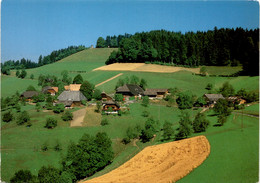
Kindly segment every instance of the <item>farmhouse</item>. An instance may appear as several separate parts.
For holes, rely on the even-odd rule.
[[[112,112],[112,114],[115,113],[119,113],[117,112],[121,109],[120,108],[119,104],[112,100],[108,101],[106,101],[102,102],[102,106],[103,106],[102,110],[106,112],[105,113],[111,114]],[[113,111],[109,111],[110,107],[112,110]]]
[[[67,91],[79,91],[81,86],[81,84],[69,84],[71,85],[64,86],[64,89]]]
[[[133,84],[126,84],[122,86],[121,86],[116,89],[116,93],[118,94],[122,94],[125,98],[127,98],[131,96],[133,96],[137,97],[137,96],[141,97],[142,94],[143,96],[144,91],[140,86]]]
[[[79,106],[81,105],[81,101],[83,100],[87,100],[87,98],[79,91],[63,91],[58,97],[58,103],[62,103],[66,106],[64,107],[70,107]]]
[[[31,101],[34,96],[38,96],[40,94],[36,91],[26,91],[20,95],[20,97],[26,99],[26,101]]]
[[[204,97],[206,101],[208,106],[213,107],[214,105],[217,101],[217,100],[221,99],[225,99],[222,94],[204,94]]]
[[[58,87],[57,87],[46,86],[42,88],[42,93],[46,93],[44,94],[48,93],[52,95],[52,96],[56,94],[58,91]]]
[[[159,98],[161,99],[165,97],[165,95],[169,94],[168,93],[168,89],[146,89],[144,92],[144,96],[147,96],[151,99],[155,98]]]
[[[113,98],[104,92],[101,93],[102,101],[111,101],[112,99]]]

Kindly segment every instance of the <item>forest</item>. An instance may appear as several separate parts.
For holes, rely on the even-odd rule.
[[[44,65],[52,63],[60,60],[66,57],[83,50],[87,48],[86,47],[81,45],[79,46],[70,46],[66,48],[58,50],[52,51],[50,55],[44,56],[40,55],[38,61],[38,63],[34,61],[32,61],[28,59],[22,58],[21,60],[13,61],[15,60],[10,60],[6,61],[3,63],[1,63],[1,72],[8,75],[10,74],[10,70],[13,69],[18,69],[16,70],[22,69],[26,69],[39,67]]]
[[[219,29],[215,26],[214,30],[209,30],[204,32],[200,31],[196,32],[188,32],[184,34],[180,32],[174,32],[163,30],[158,30],[147,32],[136,33],[122,39],[121,40],[118,45],[119,49],[118,51],[113,51],[105,64],[110,64],[118,62],[129,62],[133,63],[137,62],[142,63],[147,62],[151,63],[158,62],[168,63],[172,65],[194,67],[203,65],[214,66],[235,66],[242,65],[243,67],[244,74],[251,75],[258,75],[259,33],[259,29],[249,30],[245,30],[241,28],[232,29],[224,28]],[[108,41],[107,39],[102,42],[105,44],[100,44],[101,37],[99,38],[96,47],[106,47]]]

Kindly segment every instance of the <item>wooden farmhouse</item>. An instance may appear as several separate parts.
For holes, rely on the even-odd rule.
[[[150,99],[154,99],[156,98],[161,99],[165,97],[168,93],[168,89],[146,89],[144,92],[144,96],[148,96]]]
[[[112,99],[113,98],[104,92],[101,93],[102,101],[111,101]]]
[[[79,91],[63,91],[58,97],[58,102],[56,103],[62,103],[66,106],[64,107],[70,107],[79,106],[81,105],[81,101],[83,100],[87,100],[87,98]]]
[[[56,94],[58,91],[58,87],[57,87],[46,86],[42,88],[42,93],[47,94],[48,93],[52,95],[52,96],[56,95]]]
[[[64,89],[67,91],[80,91],[81,84],[69,84],[71,85],[64,86]]]
[[[108,101],[106,101],[102,102],[103,109],[102,107],[102,109],[105,113],[110,114],[114,114],[119,113],[117,112],[121,109],[120,108],[119,104],[112,100]],[[112,110],[113,111],[109,111],[110,107]]]
[[[40,94],[36,91],[27,91],[23,92],[20,96],[20,97],[25,99],[27,101],[31,101],[32,100],[34,96],[38,96]]]
[[[126,84],[122,86],[121,86],[116,89],[116,93],[118,94],[122,94],[125,98],[129,98],[130,96],[141,97],[143,95],[144,91],[140,86],[133,84]]]
[[[204,94],[205,101],[206,101],[208,106],[210,107],[214,107],[214,105],[217,101],[217,100],[221,99],[225,99],[222,94]]]

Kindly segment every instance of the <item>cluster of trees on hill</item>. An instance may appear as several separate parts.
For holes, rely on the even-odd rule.
[[[53,51],[50,55],[44,56],[40,55],[38,61],[38,63],[30,60],[28,59],[23,58],[20,60],[15,61],[13,60],[9,60],[3,63],[1,63],[1,72],[4,74],[10,75],[10,70],[15,69],[17,70],[22,69],[26,69],[40,67],[40,66],[52,63],[62,59],[73,54],[83,50],[87,48],[86,47],[82,45],[78,46],[70,46],[66,48],[58,50]]]
[[[105,40],[103,37],[99,37],[96,44],[96,48],[104,48],[109,47],[114,48],[118,48],[120,43],[122,39],[127,38],[129,38],[133,35],[129,34],[126,33],[125,35],[111,36],[107,36]]]
[[[199,31],[195,33],[193,32],[188,32],[184,34],[178,32],[174,32],[163,30],[159,30],[147,32],[137,33],[127,38],[122,39],[119,45],[119,50],[112,52],[106,63],[107,64],[118,62],[158,62],[170,63],[174,65],[183,65],[192,67],[201,65],[228,66],[228,65],[233,66],[242,65],[245,72],[252,75],[258,75],[258,71],[259,33],[259,29],[249,30],[245,30],[241,28],[231,29],[223,29],[225,28],[217,29],[215,26],[214,30],[210,30],[205,32]]]

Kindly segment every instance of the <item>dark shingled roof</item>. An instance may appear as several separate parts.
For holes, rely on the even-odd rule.
[[[34,96],[38,96],[39,93],[36,91],[26,91],[20,95],[22,96],[20,97],[30,98]]]
[[[116,91],[117,93],[124,92],[130,92],[132,94],[136,96],[136,95],[143,94],[144,92],[144,91],[140,86],[133,84],[125,84],[124,86],[118,87]]]
[[[163,93],[165,93],[169,90],[167,89],[147,89],[144,91],[144,95],[157,95],[158,92]]]
[[[64,91],[58,96],[58,100],[61,101],[78,101],[87,100],[87,98],[79,91]]]
[[[213,101],[217,101],[219,99],[225,99],[222,94],[204,94],[204,95],[208,100]]]

